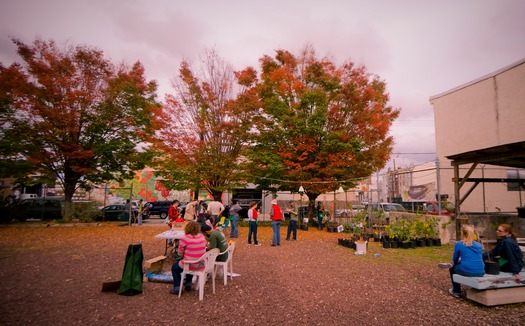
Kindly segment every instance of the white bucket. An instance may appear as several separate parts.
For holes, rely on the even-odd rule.
[[[367,242],[368,241],[366,241],[362,243],[356,242],[356,249],[355,254],[358,255],[362,255],[366,254]]]

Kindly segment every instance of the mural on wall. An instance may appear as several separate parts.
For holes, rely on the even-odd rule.
[[[402,195],[403,201],[411,202],[412,201],[435,201],[437,192],[436,187],[436,182],[429,183],[420,185],[404,186],[403,188]]]

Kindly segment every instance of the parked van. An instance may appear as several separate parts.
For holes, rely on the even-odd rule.
[[[389,218],[390,212],[408,212],[401,204],[393,203],[383,202],[381,203],[373,203],[369,204],[364,208],[367,210],[371,209],[371,215],[369,215],[372,224],[379,224],[377,223],[385,224],[389,224],[390,219]]]
[[[38,197],[37,194],[25,193],[24,194],[20,194],[20,198],[18,199],[23,200],[32,198],[36,198]]]

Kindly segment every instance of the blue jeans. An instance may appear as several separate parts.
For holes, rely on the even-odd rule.
[[[253,238],[254,244],[258,244],[257,235],[257,222],[255,221],[249,221],[249,229],[248,240],[248,244],[251,244],[252,242],[252,236],[253,234]]]
[[[179,261],[177,259],[172,266],[171,268],[173,279],[173,285],[174,287],[181,286],[181,274],[183,271],[183,267],[182,269],[179,265]],[[193,278],[193,275],[187,273],[186,277],[185,286],[191,286]]]
[[[290,238],[290,236],[293,232],[293,239],[296,240],[297,230],[297,221],[293,220],[290,220],[288,226],[286,239],[289,240]]]
[[[323,217],[324,216],[320,215],[318,217],[318,229],[321,230],[322,228],[322,223]]]
[[[280,228],[281,222],[280,220],[278,221],[272,221],[273,236],[272,245],[280,245]]]
[[[231,229],[230,238],[238,238],[238,227],[239,217],[238,215],[234,215],[233,218],[231,225]]]
[[[454,293],[460,293],[461,291],[461,286],[460,284],[453,281],[453,274],[456,274],[469,277],[480,277],[484,275],[484,273],[468,273],[460,269],[460,263],[457,263],[449,269],[452,283],[452,288]]]

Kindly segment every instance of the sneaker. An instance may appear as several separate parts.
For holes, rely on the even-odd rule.
[[[188,292],[192,291],[192,286],[191,285],[189,286],[185,286],[184,289],[187,293]]]
[[[255,244],[255,246],[262,246],[260,245],[262,244],[259,243]]]
[[[448,262],[444,263],[439,263],[438,266],[439,268],[444,269],[448,269],[452,268],[453,264],[452,266],[452,263]]]
[[[270,245],[273,246],[277,246],[274,244]]]
[[[178,287],[174,287],[172,290],[171,289],[169,293],[171,294],[175,294],[178,295],[180,290],[180,287],[176,286]]]
[[[461,296],[461,294],[459,293],[454,292],[452,288],[450,288],[449,291],[450,295],[455,296],[453,297],[460,298]]]

